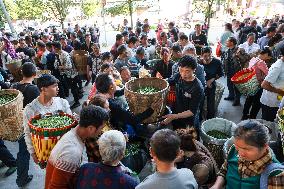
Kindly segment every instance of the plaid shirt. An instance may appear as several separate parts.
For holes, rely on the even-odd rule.
[[[239,157],[238,164],[238,171],[241,178],[247,178],[253,176],[260,175],[268,165],[272,163],[272,155],[270,151],[266,153],[266,155],[259,159],[253,162],[244,160],[240,158]],[[284,170],[283,172],[275,176],[269,177],[268,182],[268,189],[283,189],[284,187]],[[222,176],[222,177],[226,178],[227,168],[227,161],[226,159],[220,170],[218,174],[218,176]],[[230,152],[232,149],[231,147]]]

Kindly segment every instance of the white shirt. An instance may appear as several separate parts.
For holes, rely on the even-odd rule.
[[[265,78],[265,81],[269,82],[273,87],[280,89],[284,89],[284,61],[283,63],[282,59],[278,59],[270,68],[268,74]],[[268,91],[264,89],[262,95],[260,99],[260,102],[265,105],[271,107],[279,107],[280,102],[277,98],[278,94],[273,92]]]
[[[72,113],[70,109],[70,106],[67,100],[57,97],[53,97],[53,101],[52,105],[48,106],[45,106],[41,104],[38,100],[38,98],[35,99],[29,104],[25,107],[23,115],[23,124],[24,128],[25,140],[27,147],[28,150],[30,154],[35,153],[35,151],[32,143],[30,129],[28,125],[28,121],[34,116],[39,114],[54,113],[59,110],[71,115]]]
[[[75,129],[72,129],[65,134],[63,136],[57,143],[52,150],[50,156],[48,160],[54,167],[60,170],[71,173],[75,173],[78,168],[80,167],[82,160],[83,153],[84,147],[84,143],[81,138],[77,135]]]
[[[254,43],[251,45],[247,44],[249,43],[247,42],[244,43],[239,45],[239,49],[240,48],[244,49],[247,54],[251,54],[255,53],[260,50],[260,46],[258,44]]]

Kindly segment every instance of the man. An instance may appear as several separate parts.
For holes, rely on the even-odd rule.
[[[249,33],[247,36],[247,41],[244,43],[239,45],[240,50],[241,49],[244,49],[246,53],[250,55],[252,58],[252,56],[256,56],[259,52],[260,50],[260,46],[258,44],[254,43],[255,39],[255,34],[253,33]]]
[[[222,64],[220,60],[212,56],[212,51],[210,47],[206,47],[202,49],[202,54],[200,62],[200,64],[204,66],[206,83],[205,93],[207,100],[207,113],[206,117],[207,119],[211,119],[215,117],[216,112],[215,111],[215,106],[216,80],[223,76],[223,73]]]
[[[63,51],[62,48],[61,44],[58,42],[54,42],[54,46],[55,58],[54,66],[56,74],[55,76],[59,79],[62,84],[60,89],[64,92],[65,96],[63,96],[63,94],[61,91],[61,98],[69,95],[69,88],[70,86],[71,90],[74,99],[74,103],[71,107],[71,109],[73,109],[79,106],[80,106],[79,98],[80,100],[79,88],[77,84],[76,77],[77,75],[78,77],[78,72],[76,71],[70,56],[67,52]]]
[[[284,87],[283,89],[284,83],[284,48],[283,46],[280,50],[281,54],[281,58],[276,61],[270,68],[268,74],[265,78],[261,85],[262,88],[264,89],[261,97],[260,100],[262,108],[262,119],[273,122],[276,117],[276,116],[280,102],[277,97],[278,95],[283,96],[284,96]]]
[[[174,65],[172,67],[172,75],[174,75],[179,72],[179,62],[183,55],[182,53],[182,49],[181,49],[180,45],[174,45],[172,48],[172,54],[171,58],[174,63]]]
[[[130,70],[133,76],[138,76],[139,74],[139,69],[142,65],[143,66],[147,68],[148,68],[148,65],[146,63],[145,56],[145,52],[144,48],[140,46],[141,47],[138,47],[136,51],[136,55],[130,58],[129,60],[130,66]]]
[[[128,41],[127,48],[129,56],[130,57],[131,57],[135,56],[137,47],[139,44],[139,42],[136,36],[131,36],[133,37],[130,37]]]
[[[42,69],[46,69],[46,62],[47,64],[46,56],[50,53],[46,48],[46,44],[41,41],[40,41],[38,42],[37,43],[37,47],[38,51],[37,56],[39,63],[38,61],[38,66]]]
[[[161,32],[160,37],[159,45],[162,47],[165,47],[170,48],[174,45],[173,44],[168,38],[166,32]]]
[[[116,37],[116,41],[114,45],[112,46],[111,51],[110,51],[113,56],[113,60],[116,60],[119,54],[118,53],[118,47],[124,43],[124,40],[123,35],[119,34],[117,34]]]
[[[84,50],[90,53],[94,52],[93,51],[92,46],[93,48],[93,42],[91,40],[91,35],[92,34],[88,33],[85,35],[85,42],[82,46],[82,50]]]
[[[183,168],[184,169],[179,169],[175,168],[175,160],[181,152],[180,147],[181,143],[180,139],[174,131],[167,129],[163,129],[154,133],[150,140],[150,154],[156,164],[157,168],[155,173],[149,176],[136,187],[136,189],[156,189],[160,188],[173,189],[197,189],[198,187],[195,179],[191,170]]]
[[[239,44],[240,44],[244,43],[247,38],[248,34],[250,33],[254,33],[255,35],[255,41],[253,42],[256,42],[258,38],[258,33],[262,31],[258,31],[257,21],[256,20],[252,20],[249,25],[249,20],[245,20],[247,21],[245,22],[247,25],[241,29],[238,38],[239,36]]]
[[[18,53],[23,52],[25,55],[28,49],[28,47],[27,46],[24,38],[20,38],[19,41],[19,46],[20,47],[16,48],[16,53]]]
[[[267,29],[267,33],[266,36],[264,36],[260,38],[259,38],[257,42],[260,47],[261,50],[263,50],[265,46],[267,46],[269,41],[276,33],[276,27],[270,27]]]
[[[22,71],[23,79],[19,82],[12,85],[12,89],[16,89],[22,92],[24,98],[23,101],[23,107],[25,108],[27,104],[29,104],[30,103],[40,95],[40,91],[36,85],[32,84],[33,81],[36,76],[36,72],[37,70],[34,64],[30,63],[24,63],[22,67]],[[30,155],[27,149],[27,146],[25,142],[25,137],[23,136],[18,140],[19,146],[19,151],[17,155],[17,178],[16,182],[19,188],[24,186],[32,180],[33,176],[34,175],[29,175],[28,176]]]
[[[175,88],[176,94],[176,102],[174,106],[173,113],[168,115],[164,116],[165,120],[161,123],[166,124],[172,122],[174,129],[182,128],[186,128],[188,126],[194,126],[195,115],[198,117],[197,112],[202,99],[204,95],[203,87],[200,81],[195,77],[194,72],[197,66],[196,59],[187,55],[180,59],[179,65],[180,64],[179,72],[172,77],[168,79],[169,85],[177,87]]]
[[[182,50],[185,46],[189,45],[189,40],[187,35],[183,34],[182,33],[179,37],[179,38],[178,42]]]
[[[109,116],[106,110],[100,107],[91,105],[83,108],[80,114],[80,118],[79,125],[72,129],[68,132],[60,139],[51,152],[48,162],[46,170],[45,189],[66,188],[74,188],[75,174],[80,167],[82,160],[83,153],[85,144],[83,143],[86,139],[91,137],[95,137],[100,134],[105,124],[108,120]]]
[[[32,143],[30,129],[28,125],[28,121],[34,116],[39,114],[54,113],[58,111],[59,110],[64,112],[68,114],[72,114],[68,101],[64,99],[57,97],[56,97],[58,93],[58,83],[59,81],[53,76],[48,74],[44,74],[39,78],[37,80],[37,85],[40,91],[40,93],[39,97],[35,99],[25,107],[23,115],[23,121],[25,137],[25,141],[27,146],[27,148],[33,159],[35,163],[38,163],[38,159],[35,153],[35,150]]]
[[[207,37],[206,35],[202,33],[201,25],[200,24],[196,24],[195,27],[195,31],[192,35],[191,33],[191,41],[194,45],[196,49],[196,53],[197,55],[201,55],[201,49],[206,46],[208,46]]]
[[[60,41],[61,46],[62,44],[62,50],[67,51],[65,52],[72,53],[70,52],[74,49],[73,48],[70,44],[69,46],[65,36],[61,36]]]
[[[89,78],[88,77],[89,81],[92,79],[92,83],[96,82],[95,81],[95,79],[99,72],[100,68],[102,64],[102,56],[100,52],[100,49],[99,44],[93,43],[92,46],[92,50],[93,50],[91,54],[89,54],[88,59],[88,61],[87,70],[91,70],[92,74],[91,73],[91,78]],[[88,76],[89,77],[89,73]]]
[[[120,72],[121,67],[126,66],[128,67],[129,66],[127,58],[127,49],[125,45],[121,45],[117,48],[118,56],[114,63],[114,66],[117,70],[118,71]]]
[[[131,73],[128,67],[122,67],[120,72],[121,80],[122,78],[122,83],[123,85],[131,79]]]
[[[160,54],[161,58],[161,60],[158,60],[156,64],[153,66],[152,77],[155,77],[163,79],[170,78],[172,75],[172,68],[174,64],[174,62],[170,59],[171,57],[170,50],[168,48],[164,47],[163,47]]]
[[[70,44],[74,49],[74,41],[76,41],[77,40],[78,42],[77,36],[78,35],[74,32],[70,34],[70,38],[71,42],[70,40]]]
[[[50,41],[49,39],[49,35],[47,34],[43,34],[42,39],[42,40],[45,44]]]
[[[240,106],[240,98],[241,94],[236,87],[232,82],[231,79],[234,75],[236,73],[242,69],[243,67],[244,69],[244,65],[249,59],[247,60],[237,56],[238,48],[236,45],[237,45],[237,40],[233,37],[229,37],[226,43],[226,45],[228,49],[225,53],[224,58],[224,62],[223,62],[225,70],[225,74],[227,75],[227,85],[229,92],[229,96],[225,98],[224,99],[224,100],[233,101],[233,106]],[[242,56],[245,57],[247,56]]]

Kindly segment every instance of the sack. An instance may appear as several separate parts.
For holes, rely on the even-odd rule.
[[[217,57],[221,57],[222,53],[221,49],[222,47],[221,43],[219,41],[216,48],[216,55]]]
[[[270,163],[272,164],[268,165],[262,173],[260,179],[260,189],[268,189],[268,178],[271,173],[275,171],[284,171],[284,165],[283,165],[279,163]]]

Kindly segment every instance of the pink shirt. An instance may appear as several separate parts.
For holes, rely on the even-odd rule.
[[[261,83],[264,79],[265,77],[268,73],[268,68],[265,62],[266,61],[264,61],[257,57],[253,57],[250,61],[249,64],[249,68],[254,67],[255,69],[257,80]]]

